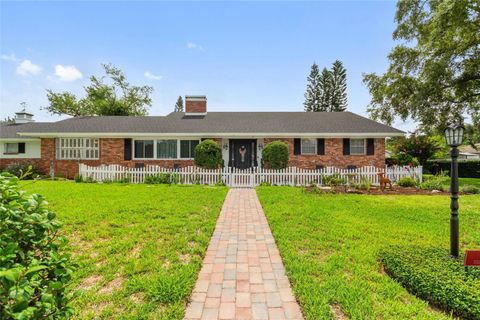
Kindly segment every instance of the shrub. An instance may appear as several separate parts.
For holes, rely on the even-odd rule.
[[[339,175],[339,174],[336,173],[331,175],[326,175],[322,176],[322,181],[323,185],[326,185],[332,187],[333,187],[346,184],[346,180]]]
[[[460,186],[460,191],[464,193],[471,194],[480,194],[480,188],[476,186],[470,185],[465,185],[461,187]]]
[[[480,178],[480,160],[458,160],[459,173],[459,177],[468,178]],[[451,168],[451,160],[430,160],[425,163],[424,170],[427,173],[436,174],[443,171],[445,172],[449,172]]]
[[[171,184],[171,174],[169,173],[160,173],[156,175],[147,175],[145,178],[144,183],[149,184]]]
[[[25,192],[19,190],[17,177],[7,174],[0,174],[0,318],[5,319],[54,319],[67,318],[74,312],[69,306],[69,302],[72,296],[66,288],[71,279],[75,267],[70,261],[70,256],[60,251],[66,243],[66,238],[58,236],[60,225],[54,213],[48,210],[45,200],[39,195],[26,196]]]
[[[77,183],[79,183],[83,182],[83,176],[80,174],[76,174],[74,177],[74,181]]]
[[[416,185],[416,180],[410,177],[401,177],[397,183],[397,184],[402,187],[415,187]]]
[[[360,181],[356,186],[358,189],[370,191],[370,190],[372,186],[372,182],[366,177],[362,177]]]
[[[222,151],[219,145],[215,141],[206,139],[199,144],[195,147],[195,153],[194,160],[195,164],[201,167],[209,169],[217,169],[218,167],[223,166]]]
[[[384,265],[385,271],[393,278],[400,282],[407,290],[421,298],[426,300],[436,306],[448,311],[452,311],[457,315],[466,319],[480,319],[480,270],[470,270],[467,273],[463,265],[463,258],[455,259],[451,259],[447,250],[436,248],[424,248],[412,246],[410,247],[396,247],[390,248],[381,253],[381,259]]]
[[[283,169],[287,168],[289,155],[288,154],[288,148],[287,144],[281,141],[274,141],[269,143],[263,148],[262,153],[262,164],[264,168],[271,169]]]
[[[420,188],[422,189],[431,190],[439,190],[443,191],[445,189],[445,185],[448,181],[449,179],[447,175],[443,172],[441,172],[433,176],[427,178],[425,181],[420,184]]]
[[[29,161],[23,161],[19,162],[14,162],[7,166],[4,171],[8,172],[9,173],[18,177],[22,176],[22,179],[26,179],[25,180],[37,178],[41,173],[37,166],[33,163]]]

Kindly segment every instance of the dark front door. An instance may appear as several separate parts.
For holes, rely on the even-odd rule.
[[[256,139],[230,139],[229,148],[229,165],[239,169],[245,169],[257,166]]]

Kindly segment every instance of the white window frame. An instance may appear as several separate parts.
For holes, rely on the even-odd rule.
[[[98,160],[100,156],[100,138],[56,138],[56,158],[59,160]],[[86,156],[88,150],[89,154],[93,154],[96,156]]]
[[[8,142],[4,144],[4,154],[19,154],[19,143],[12,142]],[[8,145],[16,145],[16,151],[9,151],[8,149]]]
[[[133,139],[132,154],[132,159],[137,160],[155,160],[156,158],[157,147],[156,144],[156,139],[150,138],[140,138],[138,139]],[[135,157],[135,152],[136,146],[135,142],[138,141],[153,141],[153,157],[151,158],[139,158]]]
[[[180,155],[181,152],[180,141],[185,140],[190,141],[194,140],[199,142],[200,144],[201,140],[202,139],[196,138],[182,138],[168,137],[156,138],[150,137],[146,137],[144,138],[132,139],[132,160],[146,160],[144,161],[151,160],[192,160],[195,158],[181,158]],[[158,158],[157,155],[157,141],[159,141],[160,140],[176,140],[177,142],[177,157],[175,158]],[[153,140],[154,144],[153,146],[154,148],[153,153],[154,151],[154,157],[152,158],[136,158],[135,155],[135,141],[144,141],[147,140]]]
[[[301,141],[301,147],[300,154],[303,155],[316,155],[317,153],[317,139],[311,138],[302,138]],[[305,140],[313,141],[314,143],[314,152],[312,153],[307,153],[303,152],[303,144]]]
[[[351,138],[350,141],[349,152],[350,150],[350,155],[366,155],[366,143],[367,139],[363,138]],[[363,140],[363,152],[359,153],[356,152],[352,152],[352,141],[355,140]]]

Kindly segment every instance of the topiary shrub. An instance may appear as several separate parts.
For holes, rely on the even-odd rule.
[[[219,145],[215,141],[207,139],[202,142],[196,146],[195,151],[194,161],[196,165],[204,168],[211,169],[216,169],[221,166],[223,166],[222,151]]]
[[[288,152],[288,148],[287,144],[281,141],[274,141],[269,143],[263,148],[262,153],[262,164],[264,168],[271,169],[283,169],[287,168],[289,155]]]
[[[416,186],[416,182],[413,178],[409,177],[401,177],[397,183],[397,184],[402,187],[414,187]]]
[[[60,250],[67,242],[65,238],[58,235],[60,224],[54,213],[48,210],[45,200],[39,195],[26,196],[25,192],[19,190],[18,178],[12,175],[3,173],[0,177],[0,319],[63,319],[72,316],[73,310],[68,306],[72,296],[66,288],[76,267],[70,262],[70,256]]]
[[[380,254],[386,273],[396,280],[411,293],[446,311],[451,312],[463,319],[480,319],[480,270],[472,268],[466,271],[463,264],[463,257],[456,259],[450,259],[448,250],[430,247],[425,248],[413,246],[407,247],[394,247],[386,249]]]

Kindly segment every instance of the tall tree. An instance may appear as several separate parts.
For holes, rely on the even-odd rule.
[[[372,96],[368,109],[373,118],[391,124],[397,116],[404,120],[410,117],[426,131],[443,128],[449,122],[462,123],[464,116],[468,115],[476,126],[480,125],[480,2],[476,0],[410,0],[398,2],[395,18],[397,25],[392,37],[403,42],[395,47],[389,55],[390,65],[386,73],[380,76],[373,73],[364,75],[364,81]]]
[[[305,111],[319,111],[321,101],[322,93],[320,85],[320,74],[318,66],[316,63],[313,63],[310,73],[307,79],[307,88],[305,94],[305,98],[304,107]]]
[[[343,65],[341,61],[337,60],[333,63],[331,74],[331,101],[329,111],[342,112],[346,110],[347,106],[347,95],[346,91],[347,87],[346,78],[346,70]]]
[[[320,107],[319,109],[314,111],[320,111],[324,112],[327,111],[331,111],[332,87],[332,75],[331,71],[324,67],[320,76],[320,80],[319,83],[321,92]]]
[[[69,92],[54,93],[52,90],[47,90],[47,97],[50,104],[45,109],[53,114],[74,116],[105,115],[141,116],[148,114],[147,110],[152,104],[151,94],[153,91],[153,87],[147,86],[136,86],[130,85],[122,71],[111,64],[102,64],[106,75],[99,78],[95,76],[90,77],[91,84],[85,88],[86,96],[79,99],[73,94]],[[109,78],[109,83],[105,82],[106,78]]]
[[[175,104],[174,108],[174,112],[183,112],[184,110],[184,105],[183,98],[180,96],[179,96]]]

